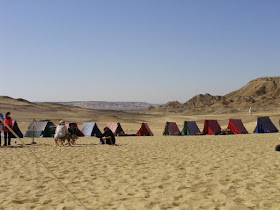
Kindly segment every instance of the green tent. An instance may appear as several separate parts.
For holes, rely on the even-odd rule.
[[[50,121],[48,120],[44,120],[46,121],[35,121],[30,124],[26,133],[25,132],[25,137],[37,137],[35,138],[42,137],[53,137],[53,134],[54,136],[56,126]]]

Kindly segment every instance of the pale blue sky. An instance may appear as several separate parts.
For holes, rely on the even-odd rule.
[[[32,101],[62,101],[85,100],[128,101],[144,101],[154,103],[163,103],[173,100],[184,102],[191,97],[199,93],[224,94],[241,87],[252,79],[265,76],[279,76],[280,70],[280,1],[276,0],[168,0],[29,0],[0,0],[0,70],[1,74],[0,95],[25,98]]]

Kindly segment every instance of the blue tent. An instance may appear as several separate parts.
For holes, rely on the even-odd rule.
[[[198,127],[196,122],[194,121],[185,121],[184,124],[183,131],[182,129],[181,135],[192,135],[199,134],[201,133],[199,128]]]
[[[278,130],[272,122],[269,117],[258,117],[257,121],[257,125],[254,131],[254,133],[273,133],[278,132]]]
[[[82,132],[85,136],[94,136],[98,137],[102,135],[100,134],[102,134],[97,125],[95,122],[86,122],[85,124],[84,122],[81,130]]]

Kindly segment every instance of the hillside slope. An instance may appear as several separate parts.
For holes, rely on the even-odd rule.
[[[243,87],[238,90],[228,94],[224,96],[231,102],[238,103],[236,104],[247,102],[252,104],[256,103],[260,105],[274,104],[279,104],[280,102],[280,77],[270,77],[268,78],[261,78],[254,80],[253,80]]]
[[[5,113],[8,111],[12,112],[13,118],[22,121],[29,122],[35,119],[49,119],[57,122],[62,119],[69,121],[79,122],[96,121],[106,122],[117,121],[121,121],[125,119],[130,122],[141,120],[145,120],[145,115],[140,116],[135,113],[124,112],[118,111],[106,111],[87,109],[74,106],[69,106],[60,104],[52,103],[32,103],[23,99],[14,99],[10,97],[4,96],[0,96],[0,113]]]
[[[247,84],[241,88],[235,91],[230,93],[223,96],[214,96],[209,93],[196,95],[185,103],[181,104],[178,102],[169,102],[163,105],[155,107],[149,107],[148,111],[170,111],[179,112],[186,111],[190,113],[193,112],[209,112],[213,113],[236,112],[246,109],[253,106],[255,110],[262,110],[269,109],[272,107],[278,107],[280,104],[280,77],[266,77],[264,78],[259,78],[251,81]],[[170,106],[170,104],[176,104],[176,106]]]

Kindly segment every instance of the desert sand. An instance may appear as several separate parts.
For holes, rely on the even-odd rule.
[[[200,128],[202,129],[203,119],[218,119],[223,128],[227,126],[227,119],[231,117],[242,119],[247,129],[251,134],[256,124],[256,115],[251,117],[246,113],[227,115],[180,116],[180,114],[142,115],[127,113],[108,113],[104,115],[98,116],[98,124],[101,129],[107,122],[119,120],[127,133],[135,133],[139,127],[142,120],[148,122],[155,135],[154,137],[117,137],[117,146],[99,145],[97,138],[80,138],[76,147],[54,147],[54,141],[50,138],[44,138],[36,139],[37,145],[23,147],[19,144],[14,148],[0,148],[1,157],[0,172],[1,185],[0,198],[0,209],[84,209],[35,158],[30,151],[34,152],[47,166],[88,209],[237,209],[280,209],[280,177],[279,173],[280,161],[280,153],[274,151],[275,145],[279,144],[279,134],[258,134],[219,136],[161,136],[165,121],[177,121],[181,130],[184,120],[197,120]],[[27,125],[26,115],[16,113],[21,129],[25,132]],[[66,121],[75,120],[81,125],[85,119],[76,117],[75,119],[63,112]],[[277,113],[258,113],[258,115],[269,115],[277,126],[278,118]],[[22,139],[26,143],[30,143],[32,139]]]

